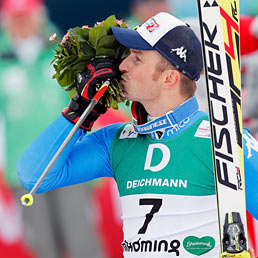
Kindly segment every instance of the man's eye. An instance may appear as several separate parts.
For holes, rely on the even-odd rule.
[[[140,62],[141,61],[139,57],[137,56],[135,56],[134,59],[135,62]]]

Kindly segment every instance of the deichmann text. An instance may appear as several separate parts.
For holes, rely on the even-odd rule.
[[[178,179],[174,179],[150,178],[146,178],[144,179],[128,181],[127,182],[127,189],[134,188],[151,186],[153,187],[157,186],[158,187],[177,187],[182,188],[180,187],[187,188],[187,180]]]

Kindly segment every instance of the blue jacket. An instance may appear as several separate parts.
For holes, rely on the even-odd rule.
[[[79,129],[48,173],[38,189],[36,193],[43,193],[57,188],[85,182],[100,177],[114,177],[110,159],[110,147],[115,134],[122,125],[122,123],[115,123],[90,134],[86,135]],[[48,127],[30,144],[17,163],[17,169],[19,178],[22,184],[27,190],[31,190],[55,153],[73,127],[72,123],[67,121],[62,115]],[[247,210],[258,220],[258,142],[253,138],[246,128],[243,133],[244,149],[244,161],[245,173]],[[179,119],[175,122],[187,121],[175,130],[171,130],[171,127],[165,128],[164,137],[174,137],[183,132],[201,117],[207,115],[204,112],[198,111],[198,106],[195,97],[192,101],[188,101],[170,113],[172,118]],[[185,115],[194,109],[193,113],[188,117]],[[166,130],[173,133],[166,134]],[[154,133],[151,137],[155,137]]]

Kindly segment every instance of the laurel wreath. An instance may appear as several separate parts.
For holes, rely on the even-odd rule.
[[[58,83],[64,90],[69,92],[69,97],[72,98],[76,93],[76,82],[77,74],[84,71],[88,63],[92,61],[93,59],[107,57],[114,59],[119,63],[129,54],[129,49],[120,44],[115,38],[110,27],[115,26],[124,28],[128,28],[128,23],[116,19],[115,15],[113,15],[101,22],[96,22],[92,28],[86,25],[81,27],[75,27],[68,30],[60,41],[55,33],[48,39],[57,45],[54,51],[55,55],[51,63],[55,69],[55,73],[52,78],[56,79]],[[101,100],[102,104],[105,104],[108,108],[111,107],[118,110],[118,103],[125,102],[127,106],[130,101],[124,100],[123,87],[118,77],[110,78],[110,85],[104,96]],[[100,83],[96,88],[100,87]]]

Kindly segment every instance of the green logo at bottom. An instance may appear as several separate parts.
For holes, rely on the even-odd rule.
[[[214,248],[215,246],[215,241],[213,237],[207,236],[200,238],[193,236],[189,236],[184,239],[183,244],[184,248],[190,253],[196,255],[201,255],[208,252]]]

